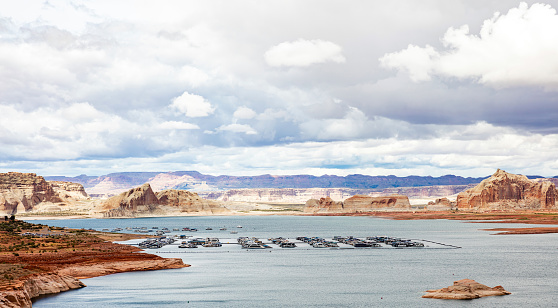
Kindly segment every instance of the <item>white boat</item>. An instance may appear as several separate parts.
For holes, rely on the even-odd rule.
[[[318,242],[314,243],[312,246],[315,248],[327,248],[327,247],[324,243]]]
[[[237,228],[244,228],[240,225],[238,225]]]

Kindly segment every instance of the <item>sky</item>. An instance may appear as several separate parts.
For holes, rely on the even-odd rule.
[[[272,174],[442,176],[448,174],[479,177],[493,174],[497,168],[518,174],[558,176],[558,1],[457,0],[253,1],[174,1],[164,0],[14,1],[0,0],[0,171],[32,172],[41,175],[101,175],[114,172],[195,170],[207,174],[249,175]]]

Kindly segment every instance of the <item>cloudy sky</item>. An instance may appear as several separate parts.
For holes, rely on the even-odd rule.
[[[41,1],[0,1],[0,171],[34,172],[43,175],[100,175],[112,172],[196,170],[210,174],[252,175],[261,174],[300,174],[439,175],[486,176],[500,168],[510,172],[558,176],[558,1],[543,3],[493,0],[309,1],[143,1],[139,0]]]

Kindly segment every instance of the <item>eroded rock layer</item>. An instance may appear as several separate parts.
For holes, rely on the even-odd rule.
[[[528,179],[527,176],[511,174],[499,169],[491,177],[483,181],[475,187],[460,193],[457,198],[457,207],[460,209],[494,209],[499,210],[522,209],[556,209],[556,201],[558,193],[554,184],[547,181],[536,182]]]
[[[363,195],[356,195],[347,199],[343,202],[335,201],[328,197],[317,199],[311,199],[307,201],[304,208],[304,212],[309,213],[363,213],[377,210],[394,209],[410,209],[411,207],[407,196],[396,195],[380,197],[375,197]]]
[[[11,290],[7,290],[0,292],[0,307],[32,307],[32,303],[31,299],[41,295],[54,294],[73,289],[85,287],[83,283],[74,277],[66,275],[61,275],[54,273],[45,273],[43,274],[37,274],[30,277],[18,285],[14,286]]]

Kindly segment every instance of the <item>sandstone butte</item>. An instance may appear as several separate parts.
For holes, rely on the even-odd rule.
[[[339,201],[335,201],[328,197],[317,199],[311,199],[307,201],[304,208],[304,212],[316,214],[324,213],[365,213],[378,210],[393,209],[410,209],[411,207],[407,196],[398,195],[394,195],[382,197],[374,197],[363,195],[356,195],[347,199],[343,202]]]
[[[131,271],[138,271],[181,268],[189,266],[184,264],[181,259],[163,258],[152,254],[136,253],[142,250],[133,246],[117,244],[105,241],[107,235],[100,233],[96,233],[79,230],[68,230],[32,224],[20,221],[0,222],[0,269],[0,308],[7,307],[31,307],[31,300],[37,296],[57,293],[86,286],[78,279]],[[37,234],[55,234],[49,237],[22,236],[16,229]]]
[[[512,210],[518,209],[529,210],[539,210],[544,209],[553,210],[557,209],[556,202],[558,192],[554,184],[548,181],[538,182],[529,180],[526,176],[511,174],[499,169],[489,178],[484,180],[476,186],[458,194],[457,199],[457,205],[458,209],[471,210]]]
[[[447,299],[456,299],[460,300],[467,299],[474,299],[482,297],[491,296],[509,295],[511,293],[507,291],[501,286],[497,286],[492,288],[470,279],[463,279],[461,280],[455,281],[453,285],[445,288],[434,290],[426,290],[427,294],[421,296],[424,298]]]
[[[26,173],[11,172],[7,173],[0,173],[0,213],[7,215],[31,211],[39,204],[48,202],[52,203],[71,202],[88,199],[88,197],[82,185],[80,184],[65,182],[47,182],[44,178],[33,173]]]
[[[107,199],[102,205],[104,217],[132,217],[146,215],[180,215],[185,213],[190,214],[208,215],[215,214],[224,214],[229,213],[228,209],[213,201],[202,199],[195,193],[183,190],[166,190],[154,193],[150,185],[148,183]]]

